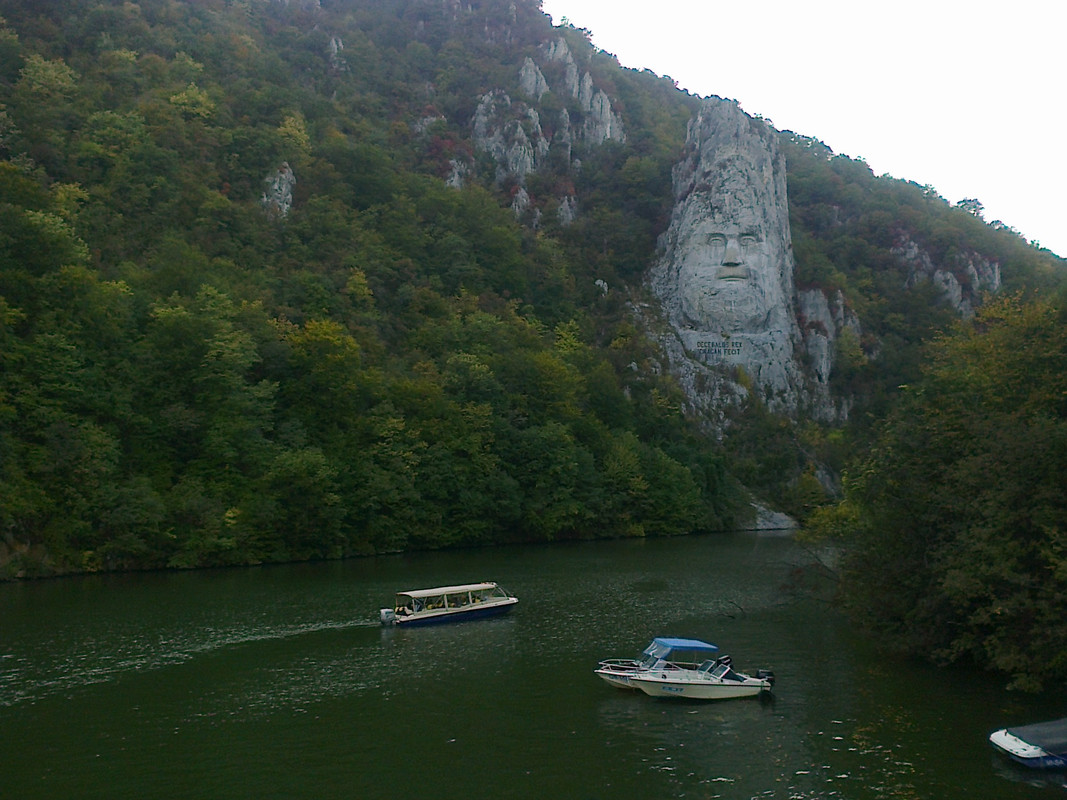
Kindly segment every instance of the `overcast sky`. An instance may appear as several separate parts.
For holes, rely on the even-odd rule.
[[[672,77],[679,87],[701,96],[715,95],[736,100],[747,113],[764,117],[777,128],[817,138],[837,153],[865,160],[875,173],[933,186],[948,202],[975,197],[984,205],[986,221],[999,220],[1061,256],[1067,257],[1067,72],[1067,2],[1060,0],[821,0],[542,0],[542,8],[559,25],[565,16],[573,26],[589,29],[595,46],[616,56],[622,65]]]

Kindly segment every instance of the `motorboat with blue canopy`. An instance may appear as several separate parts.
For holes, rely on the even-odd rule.
[[[715,645],[700,640],[658,636],[645,650],[640,659],[609,659],[602,661],[594,672],[607,682],[621,688],[638,689],[653,697],[680,697],[696,699],[724,699],[756,695],[772,690],[775,675],[768,670],[758,670],[754,677],[734,670],[730,656],[715,656],[719,648]]]
[[[397,592],[393,608],[381,608],[380,617],[382,625],[416,626],[477,619],[507,613],[519,601],[494,582],[483,582]]]
[[[1029,767],[1045,769],[1058,769],[1067,767],[1067,718],[1008,728],[1003,728],[993,732],[989,738],[994,747],[1014,760]]]
[[[637,672],[643,669],[652,669],[662,662],[685,666],[695,667],[714,655],[720,649],[713,644],[694,639],[670,637],[655,637],[638,658],[634,659],[613,658],[600,661],[595,673],[607,682],[621,688],[637,688],[630,683],[630,678]]]

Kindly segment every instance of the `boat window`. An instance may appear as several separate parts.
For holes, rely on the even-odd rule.
[[[715,677],[725,681],[730,681],[741,682],[743,679],[731,669],[729,665],[724,664],[720,664],[711,674]]]

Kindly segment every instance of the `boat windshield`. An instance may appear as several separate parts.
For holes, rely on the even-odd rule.
[[[709,673],[713,677],[720,680],[741,682],[743,679],[738,673],[734,672],[728,664],[716,663],[715,662]]]

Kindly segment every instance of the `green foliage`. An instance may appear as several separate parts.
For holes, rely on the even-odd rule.
[[[355,0],[346,4],[51,1],[7,4],[0,26],[0,578],[104,570],[258,563],[480,544],[711,531],[735,527],[749,512],[749,488],[805,514],[821,502],[809,450],[825,455],[844,448],[752,408],[723,448],[686,418],[681,390],[657,370],[658,353],[635,325],[628,305],[670,216],[671,176],[696,99],[650,73],[623,69],[576,28],[553,29],[535,0],[481,0],[456,11],[434,0]],[[922,291],[906,292],[888,254],[890,223],[913,227],[942,255],[977,239],[1004,264],[1005,282],[1051,286],[1055,271],[1004,232],[911,188],[874,178],[864,164],[834,157],[815,142],[796,139],[789,154],[800,284],[840,288],[884,348],[877,359],[866,340],[839,339],[837,384],[888,404],[889,388],[917,374],[916,340],[948,319]],[[545,213],[538,227],[516,221],[508,191],[470,141],[470,122],[481,94],[502,86],[517,98],[520,59],[561,36],[610,95],[626,125],[627,143],[573,143],[580,171],[556,150],[528,183]],[[297,176],[292,207],[285,217],[263,212],[264,181],[285,163]],[[581,114],[571,97],[545,95],[541,125],[550,132],[564,109]],[[476,165],[462,190],[443,184],[452,157]],[[577,221],[564,227],[551,205],[573,192],[581,199]]]
[[[1031,689],[1067,675],[1067,627],[1065,618],[1067,502],[1063,475],[1067,475],[1067,321],[1063,306],[1043,299],[1027,303],[1009,296],[985,307],[978,316],[930,345],[930,361],[921,380],[906,390],[902,401],[882,425],[875,449],[853,468],[845,506],[819,520],[820,529],[833,534],[850,527],[845,565],[846,592],[853,609],[894,647],[945,662],[970,661],[1010,674],[1015,687]]]

